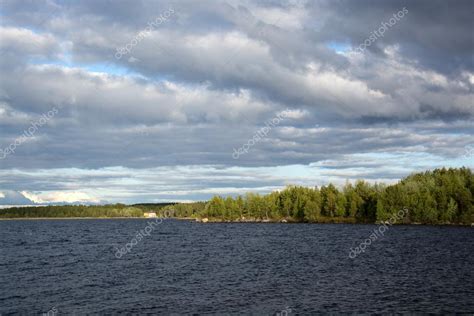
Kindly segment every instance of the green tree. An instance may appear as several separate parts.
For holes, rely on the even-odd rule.
[[[220,217],[224,214],[225,206],[224,200],[219,196],[214,196],[209,202],[206,207],[206,212],[207,216],[212,217]]]

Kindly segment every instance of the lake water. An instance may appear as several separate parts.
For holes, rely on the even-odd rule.
[[[49,315],[76,314],[166,314],[307,315],[318,313],[361,312],[367,313],[422,312],[446,313],[453,312],[474,312],[474,229],[469,227],[447,227],[403,226],[391,227],[354,259],[349,258],[349,251],[370,236],[376,225],[288,224],[203,224],[184,221],[166,220],[159,224],[146,224],[152,220],[64,220],[0,221],[0,315],[49,313]],[[128,242],[130,252],[117,253],[116,248],[126,247]],[[135,237],[139,230],[150,236]]]

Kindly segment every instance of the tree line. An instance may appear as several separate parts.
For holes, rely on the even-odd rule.
[[[285,189],[264,195],[249,193],[242,196],[232,197],[215,196],[208,202],[181,204],[166,207],[178,217],[188,217],[207,218],[222,221],[249,221],[282,220],[298,222],[348,222],[371,223],[388,220],[402,209],[407,209],[408,213],[403,223],[441,224],[458,223],[469,224],[474,222],[474,177],[472,171],[468,168],[444,168],[411,175],[393,185],[371,184],[362,180],[357,181],[353,184],[348,182],[342,188],[338,188],[332,184],[316,187],[287,186]]]
[[[51,206],[29,207],[17,207],[5,209],[0,209],[0,218],[75,218],[73,217],[84,218],[88,217],[95,218],[102,218],[125,217],[133,218],[134,217],[143,217],[144,213],[152,209],[157,210],[170,204],[167,204],[150,206],[146,205],[129,206],[124,204],[112,204],[110,205],[67,205]]]

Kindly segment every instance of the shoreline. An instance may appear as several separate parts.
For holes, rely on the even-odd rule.
[[[332,224],[337,225],[370,225],[379,226],[383,223],[373,223],[351,222],[300,222],[290,221],[286,222],[276,221],[270,221],[266,222],[260,221],[213,221],[209,220],[208,222],[200,222],[196,221],[197,223],[202,224],[288,224],[292,225],[303,224],[320,224],[324,225],[328,224],[328,225]],[[453,226],[474,228],[474,224],[450,223],[437,224],[417,223],[395,223],[390,226],[429,226],[436,227],[434,226],[441,227],[453,227]]]
[[[381,225],[384,223],[374,223],[352,222],[347,221],[347,222],[326,221],[314,222],[290,221],[272,220],[248,220],[242,221],[220,220],[210,219],[206,222],[202,221],[202,219],[190,218],[189,217],[183,218],[158,217],[154,218],[140,217],[33,217],[29,218],[25,217],[17,218],[0,218],[0,221],[13,221],[18,220],[22,221],[35,220],[33,221],[42,220],[96,220],[139,219],[145,220],[154,219],[170,219],[182,221],[188,221],[203,224],[335,224],[358,225]],[[445,226],[474,227],[474,223],[470,224],[454,223],[431,224],[423,223],[395,223],[390,226],[437,226],[441,227]]]
[[[84,219],[89,220],[98,219],[102,220],[113,219],[151,219],[153,218],[139,217],[18,217],[16,218],[0,218],[0,221],[5,220],[5,221],[18,220],[79,220]]]

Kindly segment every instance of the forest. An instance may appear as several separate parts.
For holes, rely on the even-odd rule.
[[[215,196],[208,202],[181,203],[141,204],[130,205],[118,204],[98,206],[71,205],[67,206],[52,206],[29,208],[14,208],[0,210],[0,218],[83,217],[143,217],[144,212],[155,211],[160,216],[171,216],[177,218],[207,219],[211,221],[233,221],[237,222],[272,221],[325,223],[373,223],[391,220],[401,209],[409,211],[403,219],[398,219],[398,224],[474,224],[474,176],[471,169],[463,168],[445,168],[413,174],[392,185],[387,185],[380,183],[371,184],[362,180],[346,184],[339,188],[332,184],[316,187],[288,186],[280,191],[275,191],[265,195],[250,193],[240,196]]]
[[[143,217],[145,212],[155,211],[171,205],[170,203],[163,203],[159,204],[143,204],[129,205],[121,204],[99,205],[64,205],[50,206],[28,207],[17,207],[5,209],[0,209],[0,218],[118,218],[122,217],[127,218]]]
[[[208,203],[175,204],[164,208],[173,211],[176,217],[188,217],[207,218],[212,221],[277,221],[300,222],[369,223],[387,221],[396,215],[400,210],[408,210],[407,215],[397,223],[442,224],[469,224],[474,223],[474,176],[470,168],[442,169],[413,174],[393,185],[373,184],[360,180],[353,183],[346,183],[341,189],[331,184],[319,187],[288,186],[282,190],[263,195],[248,193],[243,196],[231,197],[214,196]]]

